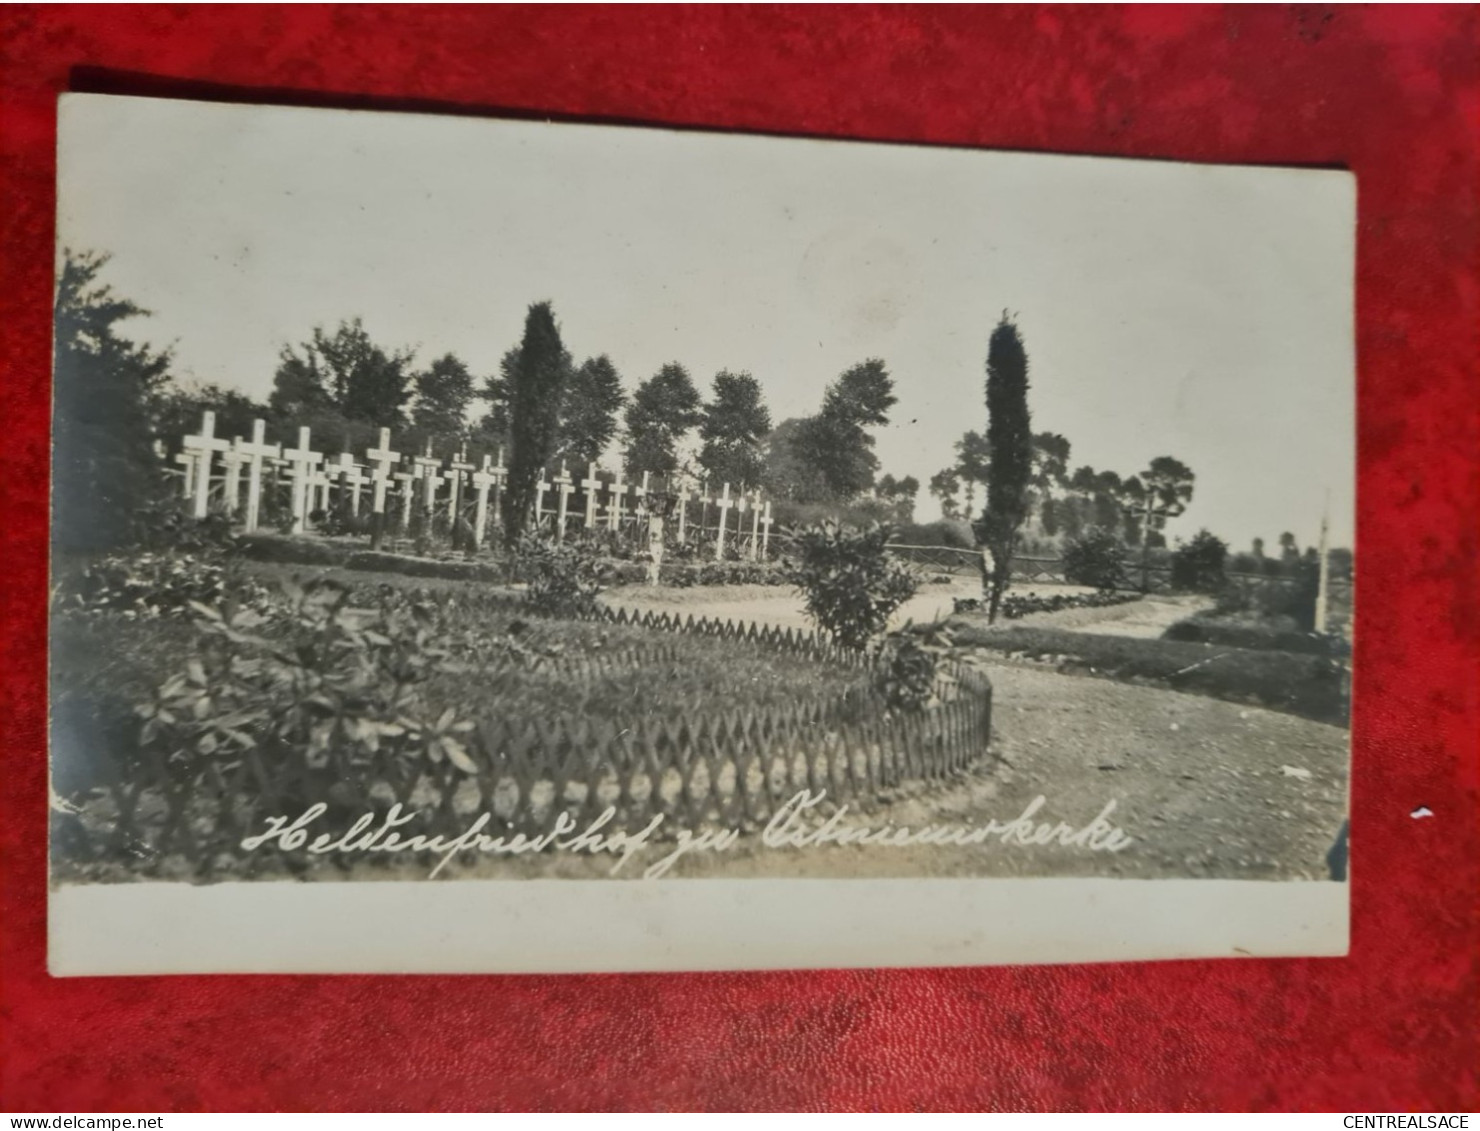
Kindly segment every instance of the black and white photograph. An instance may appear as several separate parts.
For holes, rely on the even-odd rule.
[[[1345,952],[1355,496],[1354,179],[1342,171],[1200,165],[572,123],[64,95],[59,116],[52,503],[50,844],[53,972],[581,970],[1046,962]]]

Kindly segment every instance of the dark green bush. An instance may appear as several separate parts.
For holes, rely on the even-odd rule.
[[[1216,593],[1226,585],[1225,563],[1228,555],[1228,545],[1205,529],[1173,553],[1171,567],[1172,586],[1176,589],[1195,592]]]
[[[1093,586],[1102,590],[1111,590],[1125,587],[1128,583],[1124,562],[1124,548],[1118,538],[1110,531],[1100,528],[1091,528],[1082,535],[1067,542],[1062,555],[1062,565],[1066,581],[1073,584]]]
[[[806,614],[840,646],[860,650],[883,631],[891,615],[915,593],[919,581],[915,575],[886,551],[893,531],[887,525],[873,524],[858,530],[827,521],[798,533],[793,546],[795,559],[790,568],[791,579],[804,593]]]
[[[565,616],[586,614],[594,610],[601,587],[601,565],[585,545],[573,542],[559,542],[542,534],[527,531],[520,539],[515,550],[513,566],[515,578],[527,584],[526,599],[534,610],[543,614]]]

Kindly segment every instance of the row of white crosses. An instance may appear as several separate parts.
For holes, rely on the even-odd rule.
[[[184,493],[198,519],[207,516],[215,462],[220,457],[223,508],[233,517],[240,512],[242,473],[246,472],[246,503],[242,518],[245,531],[255,531],[259,526],[264,473],[268,468],[290,470],[292,531],[301,534],[312,511],[329,509],[331,488],[338,487],[355,517],[359,515],[363,487],[370,486],[372,513],[386,515],[394,484],[403,528],[408,524],[418,486],[426,513],[436,510],[445,483],[448,521],[457,522],[463,505],[463,481],[471,485],[474,502],[474,542],[482,546],[491,523],[498,526],[508,473],[501,448],[496,462],[485,453],[480,466],[468,462],[465,449],[445,464],[428,451],[409,460],[390,448],[390,429],[380,428],[378,446],[365,452],[369,473],[346,452],[332,462],[310,447],[310,428],[299,427],[296,448],[265,442],[265,420],[254,420],[252,440],[217,438],[215,413],[206,410],[199,435],[185,437],[175,460],[183,466]],[[626,483],[619,469],[610,485],[600,480],[596,463],[590,463],[585,477],[577,482],[562,463],[560,474],[538,481],[532,517],[542,526],[547,515],[544,498],[553,492],[557,500],[553,515],[556,538],[564,539],[570,516],[570,497],[579,488],[585,495],[584,527],[618,530],[624,517],[649,518],[650,475],[646,472],[639,483]],[[772,520],[770,503],[742,493],[732,498],[728,482],[715,502],[720,511],[715,560],[723,558],[730,509],[737,510],[735,538],[743,537],[743,517],[750,512],[749,558],[767,555]],[[678,487],[678,541],[685,540],[689,500],[710,501],[703,492],[694,493],[686,482]],[[610,497],[605,509],[599,507],[599,496],[604,492]],[[623,506],[630,492],[631,512]]]

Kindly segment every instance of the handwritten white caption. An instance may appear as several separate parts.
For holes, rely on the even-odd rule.
[[[609,807],[578,833],[576,819],[562,811],[551,830],[538,836],[492,836],[483,832],[493,815],[485,812],[457,837],[415,835],[406,838],[398,830],[417,818],[417,812],[403,813],[400,803],[391,806],[375,829],[375,813],[364,814],[340,837],[321,832],[309,843],[309,829],[328,808],[319,802],[291,821],[285,816],[267,817],[268,831],[242,840],[241,847],[250,852],[276,841],[282,851],[304,849],[311,854],[429,852],[441,855],[429,877],[435,877],[458,854],[467,850],[506,857],[537,853],[553,847],[557,852],[615,855],[610,874],[616,874],[634,855],[648,846],[666,818],[657,814],[639,831],[606,830],[617,814]],[[847,822],[848,805],[842,805],[821,824],[809,820],[810,812],[825,801],[826,793],[801,790],[777,811],[760,834],[760,843],[768,849],[850,845],[899,848],[918,846],[976,846],[995,838],[1004,846],[1019,847],[1058,845],[1096,852],[1120,852],[1134,841],[1108,819],[1117,805],[1111,799],[1090,822],[1081,827],[1033,821],[1047,799],[1038,795],[1014,820],[977,825],[871,826]],[[740,839],[740,829],[702,831],[678,830],[672,850],[644,870],[644,879],[662,878],[688,853],[731,850]]]

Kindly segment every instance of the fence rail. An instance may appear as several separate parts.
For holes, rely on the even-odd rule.
[[[300,751],[254,751],[230,764],[215,760],[175,761],[135,747],[123,758],[108,759],[105,775],[77,811],[53,811],[53,857],[61,872],[102,864],[133,874],[184,868],[201,877],[301,867],[303,861],[272,852],[244,853],[240,841],[264,830],[266,815],[294,815],[321,801],[328,806],[323,828],[332,829],[395,803],[420,814],[406,834],[456,837],[482,813],[492,814],[487,835],[549,832],[563,812],[582,823],[614,808],[613,828],[640,827],[659,814],[679,827],[755,827],[800,790],[825,791],[830,800],[873,812],[883,792],[907,782],[938,783],[982,762],[991,733],[992,686],[984,674],[948,663],[937,671],[937,706],[914,712],[888,711],[872,686],[875,660],[837,648],[814,634],[765,626],[604,609],[594,617],[662,632],[691,633],[858,669],[863,677],[844,693],[777,707],[716,709],[668,717],[641,716],[634,725],[575,716],[537,718],[509,710],[484,710],[469,748],[477,773],[392,755],[371,759],[334,747],[317,766]],[[553,672],[578,680],[673,660],[674,649],[656,640],[606,657],[563,657],[542,661]]]

